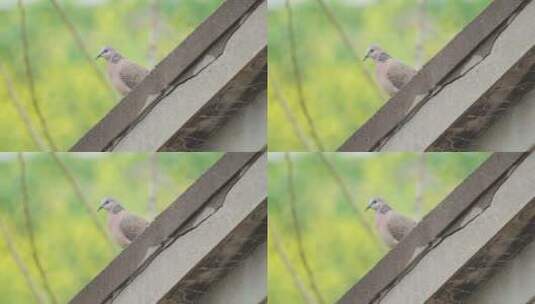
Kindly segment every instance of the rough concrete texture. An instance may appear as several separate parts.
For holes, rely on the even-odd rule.
[[[507,111],[492,125],[470,144],[466,150],[477,151],[493,151],[512,152],[527,151],[535,146],[535,90],[532,90],[522,98],[520,102]]]
[[[246,104],[252,100],[240,100],[257,77],[264,72],[267,60],[266,51],[267,40],[266,1],[262,1],[249,15],[244,16],[242,22],[230,37],[224,37],[224,45],[222,49],[216,46],[216,54],[208,54],[211,59],[207,65],[203,64],[194,76],[171,87],[158,102],[151,105],[136,122],[129,126],[128,130],[119,138],[115,139],[111,149],[115,151],[157,151],[166,145],[173,147],[165,150],[189,150],[187,146],[189,141],[196,143],[202,139],[191,138],[191,134],[199,133],[199,129],[209,129],[208,133],[216,127],[221,119],[236,104]],[[184,134],[178,138],[173,140],[184,139],[178,143],[167,143],[178,131]],[[219,111],[206,111],[206,107],[211,103]],[[237,142],[243,139],[236,136],[232,140]],[[258,138],[263,136],[265,142],[265,134],[257,134]],[[195,119],[195,124],[188,123]]]
[[[255,161],[251,166],[228,192],[223,202],[216,211],[208,217],[204,217],[193,229],[188,229],[186,233],[181,234],[175,239],[169,241],[164,250],[162,250],[139,272],[121,289],[116,291],[113,296],[112,303],[126,303],[133,304],[156,303],[164,298],[177,284],[181,284],[202,262],[207,256],[231,235],[239,231],[242,224],[248,226],[247,221],[257,210],[262,209],[265,215],[265,209],[267,193],[266,176],[266,169],[267,157],[264,155]],[[188,303],[191,299],[172,296],[176,303]],[[242,236],[238,239],[245,242],[247,238]],[[222,256],[220,259],[224,260],[229,257]]]
[[[532,173],[535,168],[535,155],[530,155],[509,173],[511,175],[498,186],[484,205],[474,204],[476,209],[469,218],[461,218],[459,228],[449,231],[431,245],[431,249],[413,265],[393,285],[390,289],[385,291],[377,302],[384,303],[399,303],[399,299],[403,298],[409,303],[452,303],[450,298],[446,300],[440,299],[429,300],[466,265],[477,255],[479,251],[499,236],[502,230],[507,231],[509,225],[517,225],[517,222],[522,222],[524,226],[530,223],[535,217],[535,178]],[[510,235],[505,239],[514,240],[516,236]],[[479,265],[484,270],[485,265]],[[470,281],[471,277],[463,279]]]
[[[489,37],[491,45],[489,53],[477,51],[470,56],[476,56],[478,60],[471,60],[476,63],[465,70],[462,65],[463,73],[434,90],[432,97],[428,100],[403,124],[398,127],[389,138],[385,139],[381,151],[425,151],[438,139],[461,117],[496,84],[500,87],[511,87],[511,83],[505,83],[498,84],[500,79],[520,60],[525,56],[528,55],[532,62],[529,67],[535,62],[535,56],[529,56],[530,52],[535,47],[535,33],[527,34],[526,29],[532,27],[532,20],[535,13],[535,2],[530,2],[517,15],[513,15],[509,21],[496,37]],[[488,102],[491,97],[487,97],[486,106],[494,106]],[[488,51],[488,40],[486,45],[481,46]],[[498,99],[497,107],[504,99]],[[479,118],[476,112],[474,120]]]

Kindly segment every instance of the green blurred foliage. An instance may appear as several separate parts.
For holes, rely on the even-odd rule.
[[[348,48],[343,44],[335,29],[326,17],[316,0],[293,1],[292,7],[299,65],[303,76],[303,89],[306,101],[320,137],[327,151],[332,151],[337,148],[384,104],[360,71]],[[422,28],[419,24],[417,0],[372,0],[368,1],[348,0],[323,0],[332,10],[335,16],[351,40],[359,58],[363,57],[368,46],[374,43],[379,44],[393,56],[416,67],[416,47]],[[450,41],[461,29],[489,4],[492,0],[427,0],[423,54],[420,65],[428,60]],[[292,71],[287,24],[287,11],[283,5],[271,5],[269,13],[269,58],[270,78],[278,83],[292,111],[297,117],[297,122],[308,132],[307,124],[298,105],[296,84]],[[273,87],[269,86],[268,140],[271,151],[291,151],[306,150],[296,136],[279,104],[274,100]],[[365,67],[373,77],[374,69],[371,62],[366,62]],[[354,4],[358,2],[367,2],[367,4]],[[284,3],[279,0],[275,3]]]
[[[35,233],[36,242],[40,257],[53,290],[59,298],[59,303],[65,303],[94,277],[120,252],[119,248],[111,247],[97,230],[83,205],[50,155],[43,153],[24,153],[26,162],[29,199]],[[102,198],[108,196],[116,198],[129,210],[149,219],[147,207],[150,175],[150,154],[108,153],[59,153],[60,157],[71,170],[83,189],[84,193],[96,210]],[[16,154],[4,153],[0,155],[0,218],[8,227],[17,249],[30,269],[31,275],[35,282],[42,284],[39,275],[31,257],[31,253],[21,200],[20,168]],[[213,164],[220,158],[221,153],[158,153],[157,208],[160,213],[183,192]],[[34,303],[34,300],[20,272],[8,251],[3,237],[0,233],[0,303]],[[106,213],[100,212],[98,216],[101,223],[106,226]]]
[[[334,303],[355,283],[367,273],[387,251],[386,247],[377,244],[364,229],[353,209],[344,198],[340,189],[316,153],[290,153],[293,166],[297,210],[305,251],[320,290],[327,303]],[[427,153],[424,158],[420,154],[410,153],[326,153],[328,157],[353,194],[354,204],[358,210],[364,211],[370,198],[380,196],[386,199],[393,208],[416,219],[420,219],[444,198],[489,156],[485,153]],[[304,283],[308,286],[308,280],[300,259],[291,213],[287,176],[287,164],[282,153],[270,153],[268,169],[269,205],[269,230],[275,229],[279,236],[294,268]],[[270,303],[304,303],[289,273],[284,266],[272,243],[273,238],[270,234],[268,252],[268,294]],[[374,226],[374,213],[360,213],[369,225]],[[421,199],[421,208],[415,206],[417,185],[422,186]],[[419,169],[423,162],[426,174],[423,183]]]
[[[49,0],[28,1],[26,8],[30,58],[34,74],[37,96],[53,137],[60,151],[65,151],[75,143],[83,134],[103,117],[120,100],[117,94],[113,100],[106,86],[99,79],[82,53],[77,47],[73,38]],[[96,56],[104,45],[111,45],[128,58],[149,68],[148,47],[151,17],[150,12],[150,0],[95,0],[93,5],[84,4],[92,1],[64,0],[59,2],[80,34],[91,55]],[[172,50],[223,2],[222,0],[160,0],[161,5],[156,57],[161,60]],[[37,120],[30,101],[24,67],[19,19],[19,11],[14,1],[7,1],[13,5],[0,3],[0,60],[13,80],[15,89],[38,129]],[[0,78],[0,151],[37,151],[9,98],[3,77]],[[103,60],[97,62],[101,71],[105,73],[105,64]]]

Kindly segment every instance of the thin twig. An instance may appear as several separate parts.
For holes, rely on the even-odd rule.
[[[291,158],[288,152],[284,154],[287,166],[287,180],[288,190],[290,198],[290,206],[292,217],[292,221],[296,237],[299,255],[300,258],[308,278],[309,284],[316,297],[317,301],[320,303],[325,303],[325,302],[318,287],[313,273],[307,259],[304,248],[302,237],[302,233],[297,213],[296,200],[295,190],[293,176],[293,166]]]
[[[316,130],[316,128],[313,120],[308,109],[308,107],[305,100],[302,82],[302,75],[299,66],[297,58],[296,49],[296,42],[294,32],[293,17],[291,5],[290,0],[286,0],[286,7],[288,19],[287,28],[289,36],[290,56],[291,58],[294,77],[296,82],[298,97],[299,104],[306,120],[312,137],[317,147],[320,151],[324,151],[323,145]]]
[[[325,155],[322,151],[316,154],[318,154],[323,165],[327,168],[329,173],[336,183],[340,189],[342,193],[345,198],[345,200],[354,211],[357,215],[359,221],[365,228],[368,232],[370,236],[379,247],[383,247],[378,241],[374,233],[372,233],[372,229],[362,216],[360,211],[354,204],[354,199],[352,195],[344,181],[338,173],[335,167]],[[291,123],[294,131],[298,139],[301,141],[302,145],[306,147],[308,151],[312,151],[312,146],[305,138],[300,131],[299,125],[295,122],[295,118],[292,116],[291,111],[285,111],[287,118]],[[277,83],[271,80],[271,86],[276,94],[276,99],[279,99],[280,103],[284,104],[285,101],[281,93],[276,90],[278,90]]]
[[[319,152],[315,154],[317,154],[322,162],[328,170],[334,180],[340,189],[348,205],[352,208],[355,213],[360,224],[364,227],[371,239],[375,242],[378,247],[382,247],[381,243],[377,239],[376,235],[368,223],[363,217],[360,209],[355,206],[354,202],[355,200],[346,183],[338,173],[335,167],[326,156],[325,153]]]
[[[52,151],[57,151],[56,145],[48,129],[47,123],[42,112],[36,95],[33,75],[30,58],[29,57],[29,46],[27,33],[26,20],[26,14],[24,5],[23,0],[18,0],[18,4],[20,20],[21,36],[23,53],[23,57],[24,61],[26,74],[30,96],[35,112],[37,116],[42,129],[42,131]]]
[[[305,303],[311,303],[315,304],[319,303],[316,300],[308,290],[303,282],[300,278],[297,272],[293,267],[288,257],[281,244],[280,238],[273,225],[268,225],[269,233],[276,252],[283,264],[287,271],[291,276],[294,284],[297,289],[302,297]]]
[[[58,156],[56,152],[52,152],[51,155],[54,160],[60,168],[68,182],[70,183],[72,187],[80,201],[84,206],[95,226],[101,235],[105,238],[112,248],[114,248],[113,243],[109,235],[104,228],[98,219],[95,209],[89,202],[82,190],[78,182],[67,166],[64,163]]]
[[[32,257],[35,265],[38,270],[40,276],[44,287],[52,303],[58,303],[57,299],[51,287],[45,271],[40,260],[37,247],[35,241],[34,231],[29,203],[29,197],[26,176],[26,166],[23,154],[20,152],[17,154],[20,168],[20,180],[22,196],[22,202],[25,220],[26,227],[29,238],[30,248],[32,253]]]
[[[7,248],[20,271],[24,278],[32,294],[35,299],[36,303],[42,304],[46,304],[46,299],[42,293],[38,288],[37,284],[32,280],[30,273],[29,268],[24,262],[21,256],[18,252],[15,247],[14,242],[4,223],[2,218],[0,216],[0,231],[5,241]]]
[[[153,152],[149,157],[149,172],[148,191],[147,212],[152,219],[157,215],[157,202],[158,180],[158,152]]]
[[[380,100],[384,100],[385,98],[382,92],[378,87],[376,83],[372,78],[369,72],[365,68],[362,62],[362,58],[358,54],[349,37],[340,24],[331,10],[326,4],[323,0],[316,0],[329,21],[335,28],[342,41],[350,51],[350,53],[357,64],[358,69],[363,75],[370,86],[374,88],[374,91],[379,99]]]
[[[275,99],[282,108],[285,114],[293,129],[296,136],[305,148],[305,149],[309,151],[313,151],[313,144],[299,125],[296,118],[293,114],[289,106],[289,102],[285,99],[280,89],[278,82],[272,78],[270,78],[270,86],[275,94]]]
[[[10,77],[1,62],[0,65],[0,73],[4,79],[9,97],[11,102],[15,108],[27,131],[34,144],[39,150],[43,151],[47,150],[46,144],[44,140],[38,132],[36,132],[28,113],[22,104],[16,92],[12,81]]]
[[[90,54],[87,49],[83,40],[74,25],[61,7],[56,0],[49,0],[55,9],[58,13],[61,19],[68,29],[76,44],[80,50],[87,61],[91,66],[98,78],[101,82],[107,89],[112,99],[116,99],[117,95],[96,64],[94,58]]]

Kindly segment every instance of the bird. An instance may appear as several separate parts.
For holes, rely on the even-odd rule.
[[[393,58],[380,47],[376,45],[371,45],[368,49],[363,60],[364,61],[370,57],[375,62],[376,70],[376,79],[382,89],[391,97],[392,97],[412,79],[417,73],[417,71],[411,67]]]
[[[117,51],[113,48],[108,46],[104,46],[96,58],[96,60],[103,57],[107,62],[107,70],[108,76],[113,86],[121,95],[126,96],[134,88],[149,74],[149,70],[125,58]]]
[[[366,210],[371,209],[375,210],[376,216],[376,227],[380,236],[386,245],[391,248],[395,247],[404,237],[408,235],[411,230],[416,226],[416,222],[412,219],[401,214],[393,210],[384,199],[377,197],[370,200]]]
[[[116,243],[123,248],[125,248],[142,233],[149,226],[149,222],[142,218],[129,212],[115,199],[106,197],[102,200],[97,212],[103,209],[107,211],[108,215],[108,227],[110,234]]]

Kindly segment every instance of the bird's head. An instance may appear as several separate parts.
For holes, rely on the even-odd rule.
[[[385,211],[385,212],[391,209],[390,208],[388,204],[386,203],[384,199],[377,197],[374,198],[370,199],[370,200],[366,209],[364,210],[367,211],[368,209],[372,209],[376,211]]]
[[[375,61],[383,61],[391,57],[379,46],[377,45],[372,45],[367,49],[366,54],[362,61],[364,61],[369,58],[373,59]]]
[[[96,58],[97,59],[102,57],[108,61],[114,61],[114,59],[119,59],[121,56],[115,49],[109,46],[104,46]]]
[[[97,212],[101,210],[102,209],[104,209],[109,212],[116,213],[122,210],[123,208],[120,203],[116,200],[112,198],[107,197],[103,199],[102,199],[101,203],[97,211]]]

